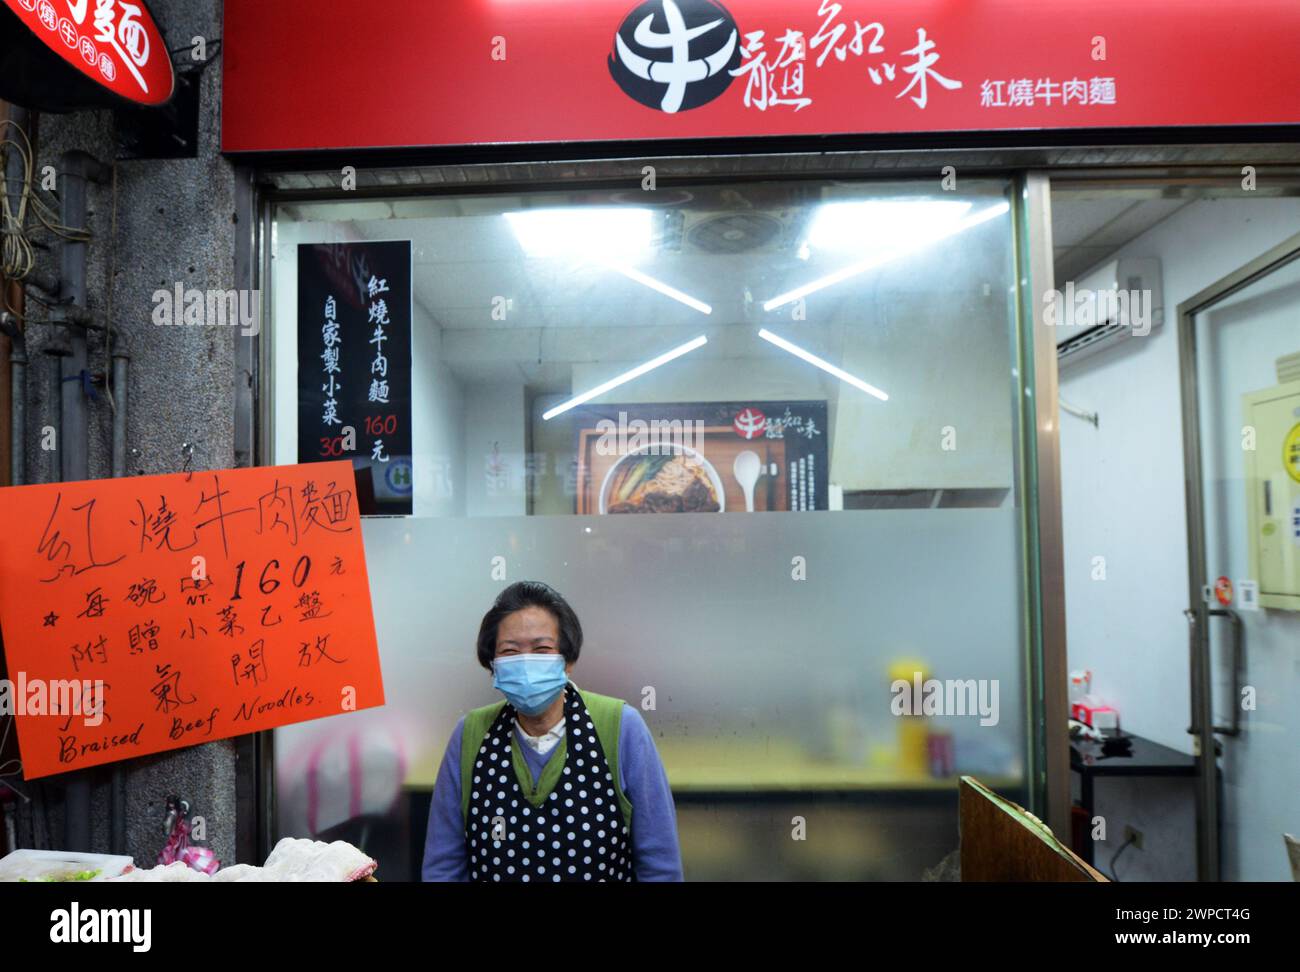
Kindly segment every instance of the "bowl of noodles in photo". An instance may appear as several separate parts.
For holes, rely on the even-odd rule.
[[[619,459],[607,472],[599,493],[599,514],[642,513],[721,512],[725,509],[724,486],[714,467],[696,450],[679,444],[660,444],[633,451]]]

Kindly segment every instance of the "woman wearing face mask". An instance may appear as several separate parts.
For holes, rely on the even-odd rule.
[[[636,709],[621,700],[579,689],[569,678],[582,647],[582,630],[576,614],[560,594],[541,582],[519,582],[505,589],[481,621],[476,655],[506,699],[471,711],[455,726],[440,768],[433,795],[422,872],[424,881],[681,881],[682,875],[674,808],[667,778],[647,726]]]

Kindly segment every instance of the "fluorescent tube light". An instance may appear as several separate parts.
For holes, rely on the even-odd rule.
[[[711,314],[711,305],[695,298],[659,280],[631,267],[597,258],[596,262],[625,276],[632,280],[675,300],[706,315]]]
[[[505,213],[505,217],[526,256],[540,258],[614,258],[628,259],[645,255],[653,244],[654,212],[646,208],[614,207],[578,207],[539,208]]]
[[[879,252],[792,290],[765,301],[763,307],[766,312],[853,277],[905,255],[921,250],[943,239],[950,237],[1005,213],[1009,211],[1009,204],[1004,201],[966,218],[935,235],[916,240],[885,252]]]
[[[814,354],[780,337],[765,329],[760,329],[759,336],[773,344],[821,369],[839,379],[883,401],[887,401],[889,397],[887,393],[835,366]]]
[[[546,411],[543,415],[543,420],[548,420],[564,412],[599,396],[707,343],[707,337],[702,335],[644,363]]]
[[[805,242],[815,251],[835,250],[856,252],[861,255],[933,238],[947,231],[969,212],[973,203],[951,200],[881,200],[877,199],[827,203],[819,206],[811,222]]]
[[[655,211],[644,208],[612,207],[557,207],[508,212],[504,215],[525,254],[533,258],[590,261],[624,276],[704,314],[711,314],[712,306],[632,267],[629,262],[647,256],[654,242]]]

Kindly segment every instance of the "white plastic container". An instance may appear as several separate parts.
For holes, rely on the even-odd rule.
[[[72,852],[19,849],[0,859],[0,882],[60,880],[69,880],[71,875],[97,870],[96,879],[117,876],[133,865],[133,858],[127,856]]]

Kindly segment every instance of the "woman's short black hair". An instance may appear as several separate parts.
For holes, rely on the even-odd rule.
[[[495,654],[499,623],[508,615],[529,607],[538,607],[547,610],[556,618],[559,629],[559,651],[569,665],[576,662],[582,648],[583,634],[579,619],[564,597],[545,583],[536,581],[519,581],[505,588],[498,596],[492,607],[483,617],[477,640],[477,655],[481,665],[490,671]]]

